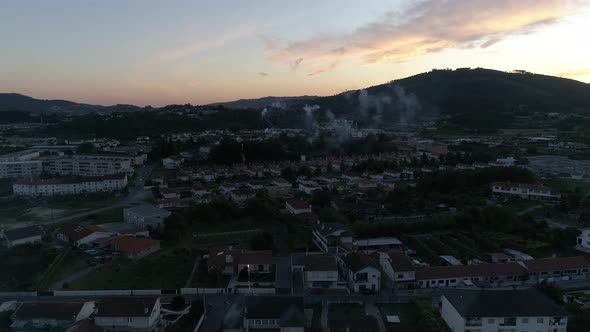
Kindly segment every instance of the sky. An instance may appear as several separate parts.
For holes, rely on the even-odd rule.
[[[91,1],[69,0],[0,0],[0,92],[15,92],[43,99],[62,99],[95,104],[130,104],[160,106],[173,103],[202,104],[263,96],[332,95],[346,90],[363,88],[435,69],[469,67],[482,67],[507,71],[522,70],[590,82],[590,0],[303,0],[291,1],[269,0],[111,0]]]

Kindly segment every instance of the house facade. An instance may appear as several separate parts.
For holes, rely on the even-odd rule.
[[[347,278],[350,289],[355,292],[378,292],[381,287],[381,273],[376,262],[368,255],[356,252],[347,255],[342,259],[343,264],[341,266]]]
[[[74,195],[87,193],[110,192],[120,191],[126,187],[128,182],[126,174],[111,175],[96,177],[65,178],[43,179],[21,179],[16,181],[13,185],[13,194],[19,196],[41,196],[64,195]]]
[[[494,332],[517,331],[552,332],[567,332],[568,312],[538,291],[533,288],[521,290],[469,290],[461,289],[445,290],[440,300],[440,314],[452,332],[473,332],[477,331]]]
[[[312,206],[308,203],[302,200],[296,199],[290,199],[285,202],[285,206],[287,210],[289,213],[297,215],[298,214],[307,213],[311,213],[312,211]]]
[[[341,278],[339,274],[337,262],[335,256],[323,254],[317,255],[313,254],[304,256],[304,284],[307,289],[346,289],[346,281]]]
[[[352,251],[353,238],[353,234],[341,224],[337,223],[322,223],[313,226],[312,231],[312,240],[317,247],[324,253],[344,253]]]
[[[94,317],[94,321],[97,326],[102,327],[105,331],[122,332],[147,332],[156,331],[160,318],[161,307],[160,298],[154,297],[133,297],[121,296],[117,297],[101,298],[97,303],[97,309]]]

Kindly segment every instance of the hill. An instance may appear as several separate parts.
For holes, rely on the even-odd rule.
[[[311,101],[319,97],[316,96],[305,96],[283,97],[267,96],[269,97],[265,97],[253,99],[242,99],[234,101],[227,102],[213,103],[209,105],[221,105],[227,108],[238,109],[246,109],[257,108],[272,107],[273,105],[278,108],[288,108],[290,105],[298,103]]]
[[[27,96],[15,93],[0,93],[0,111],[20,111],[37,113],[44,112],[64,112],[89,113],[103,111],[132,111],[139,110],[142,108],[132,105],[118,105],[108,106],[85,104],[62,100],[45,100],[37,99]]]
[[[445,115],[470,126],[479,127],[498,127],[510,120],[510,114],[544,112],[590,114],[590,84],[568,79],[529,73],[521,71],[512,73],[479,68],[474,69],[464,68],[453,70],[436,70],[364,89],[351,91],[328,97],[320,97],[312,102],[324,109],[330,109],[336,116],[349,118],[366,125],[389,121],[408,121],[415,117]]]

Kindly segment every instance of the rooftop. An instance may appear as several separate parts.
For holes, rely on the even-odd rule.
[[[14,241],[28,238],[36,236],[42,236],[44,233],[40,225],[36,225],[19,228],[9,230],[5,230],[4,233],[5,237],[10,241]]]
[[[150,316],[158,299],[157,297],[148,297],[126,296],[119,296],[117,297],[109,297],[100,299],[97,303],[98,308],[96,316],[101,317],[146,317]]]
[[[534,288],[520,290],[482,290],[448,289],[443,291],[443,295],[460,314],[463,317],[525,317],[568,316],[568,312]]]
[[[23,302],[17,309],[14,314],[14,320],[29,320],[47,318],[59,320],[75,320],[76,317],[80,312],[85,304],[85,302],[79,301],[64,302],[60,301],[46,301],[42,302]]]
[[[331,255],[308,255],[304,257],[305,271],[337,271],[337,265],[335,257]]]

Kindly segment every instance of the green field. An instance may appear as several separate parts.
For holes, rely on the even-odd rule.
[[[0,249],[0,290],[11,291],[23,291],[36,290],[36,286],[39,280],[47,269],[58,255],[56,251],[48,248],[41,244],[34,245],[23,245],[7,249]]]
[[[379,305],[379,309],[383,317],[383,321],[384,321],[389,331],[410,332],[415,330],[416,325],[419,315],[419,308],[413,303],[406,303],[402,304],[383,304]],[[393,315],[398,316],[400,320],[400,324],[393,324],[387,323],[387,315]]]
[[[3,206],[0,210],[0,223],[36,222],[71,215],[77,213],[114,205],[120,198],[115,198],[108,195],[98,194],[96,195],[88,195],[80,197],[67,196],[59,197],[36,198],[0,197],[0,206]]]
[[[171,249],[152,254],[136,261],[121,258],[114,260],[108,264],[96,270],[79,280],[74,282],[70,285],[70,289],[90,290],[95,289],[176,289],[184,286],[189,276],[193,266],[195,258],[190,251],[183,249]]]
[[[363,305],[354,303],[348,303],[344,304],[329,304],[329,320],[346,320],[364,317],[366,316],[365,309]]]

